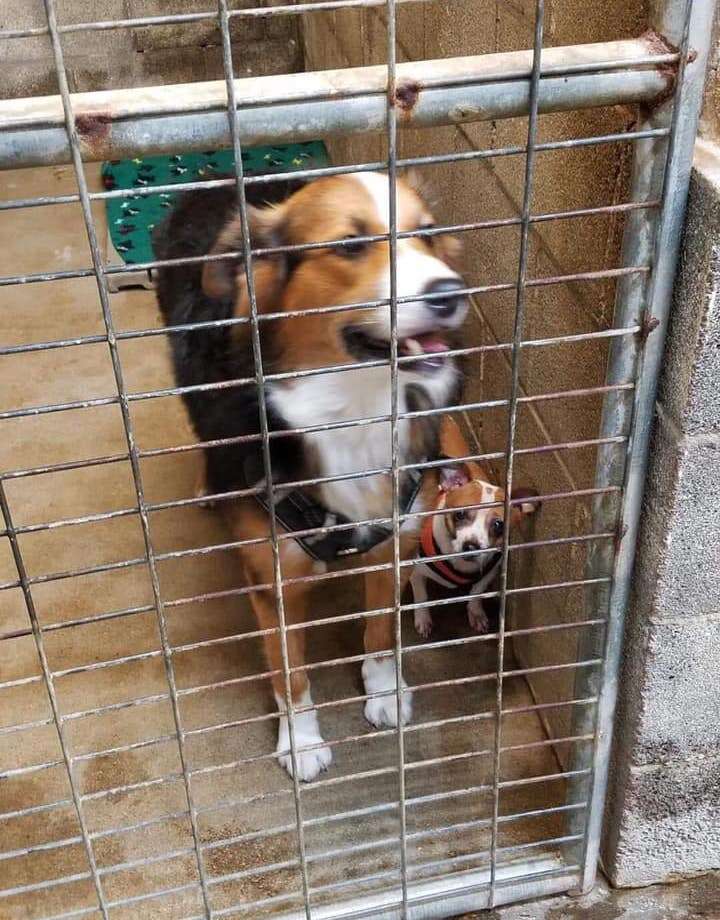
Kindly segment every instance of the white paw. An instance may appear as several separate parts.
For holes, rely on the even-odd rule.
[[[394,658],[389,656],[377,659],[369,658],[364,661],[362,671],[366,694],[386,692],[384,696],[374,697],[366,701],[364,711],[365,717],[370,723],[379,728],[385,726],[395,727],[398,723],[398,711],[396,689],[396,671]],[[412,694],[407,691],[401,695],[400,717],[403,724],[409,723],[412,716]],[[401,675],[400,684],[403,689],[408,687]]]
[[[487,633],[489,630],[489,621],[483,609],[481,601],[474,597],[468,604],[468,620],[471,628],[478,633]]]
[[[296,760],[299,780],[303,782],[309,782],[315,779],[320,773],[328,768],[332,760],[332,753],[330,748],[324,745],[313,750],[304,751],[299,749],[307,746],[321,744],[323,740],[320,734],[304,736],[296,733],[295,737],[297,748]],[[279,763],[288,773],[292,778],[293,774],[292,758],[289,749],[289,735],[285,743],[278,742],[277,754]],[[284,749],[287,753],[279,753]]]
[[[323,743],[316,712],[312,711],[303,711],[294,715],[294,733],[298,779],[304,782],[312,781],[324,770],[328,768],[332,760],[332,750]],[[289,729],[287,715],[280,715],[276,755],[279,762],[292,778],[293,766],[290,745]],[[312,704],[311,694],[307,690],[296,704],[300,708]],[[275,696],[281,713],[285,710],[285,701]]]
[[[422,638],[426,639],[430,636],[432,629],[432,616],[426,609],[416,609],[414,616],[414,623],[416,631]]]

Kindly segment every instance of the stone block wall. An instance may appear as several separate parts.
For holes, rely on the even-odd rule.
[[[223,79],[223,66],[220,33],[215,21],[210,20],[160,26],[152,26],[64,34],[63,44],[71,92]],[[233,65],[238,76],[296,72],[302,68],[298,16],[268,18],[236,18],[232,20]],[[3,41],[0,51],[0,95],[6,98],[56,94],[57,87],[48,36]],[[181,0],[57,0],[57,15],[61,24],[184,13],[213,8],[213,3],[199,5]],[[46,25],[42,0],[4,0],[0,5],[0,30],[31,28]],[[270,5],[269,0],[230,0],[229,8]]]
[[[720,867],[720,477],[720,148],[701,140],[696,151],[684,241],[656,413],[632,599],[628,612],[623,680],[608,809],[604,862],[612,882],[618,885],[650,884]]]

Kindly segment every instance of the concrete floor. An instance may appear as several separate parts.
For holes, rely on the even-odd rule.
[[[63,714],[150,697],[142,704],[70,719],[65,724],[71,754],[80,755],[170,735],[174,728],[154,611],[45,632],[48,664],[55,672],[137,655],[132,662],[56,677],[58,705]],[[317,906],[360,894],[376,885],[352,880],[398,867],[397,779],[392,775],[305,788],[302,795],[311,886],[345,883],[312,899]],[[91,834],[179,812],[187,807],[176,742],[171,739],[76,762],[75,772]],[[174,652],[175,673],[180,690],[262,673],[265,669],[258,640],[241,638],[255,625],[244,601],[228,597],[167,608],[169,638],[173,647],[238,635],[228,642]],[[203,843],[279,828],[295,820],[291,782],[271,757],[247,765],[197,774],[192,782]],[[137,831],[97,837],[94,847],[107,898],[112,901],[189,884],[197,879],[189,820],[180,815]],[[109,405],[0,421],[0,471],[122,453],[126,449],[118,406]],[[0,363],[0,411],[111,396],[115,388],[107,347],[101,343],[6,357]],[[9,480],[6,488],[16,526],[129,508],[135,504],[129,463],[117,462],[84,469]],[[103,327],[93,278],[3,287],[2,342],[15,345],[100,333]],[[453,825],[453,829],[410,839],[408,851],[412,878],[432,877],[430,861],[454,856],[458,871],[487,866],[488,830],[465,824],[492,815],[492,795],[483,791],[407,808],[409,835]],[[91,262],[78,205],[5,212],[0,274],[86,267]],[[143,556],[143,538],[136,514],[104,521],[22,535],[21,546],[31,577]],[[295,834],[279,832],[206,850],[209,876],[252,872],[211,886],[214,908],[299,892],[301,882],[296,868],[261,869],[296,858]],[[40,583],[32,591],[43,627],[150,603],[147,569],[137,565],[109,572]],[[0,771],[16,770],[0,787],[0,813],[66,800],[70,790],[63,765],[25,769],[60,759],[56,728],[46,726],[0,736]],[[21,594],[16,590],[1,593],[0,682],[17,682],[0,688],[0,727],[47,717],[50,705],[40,680],[22,682],[41,673],[32,636],[12,637],[29,626]],[[373,732],[363,719],[360,703],[324,709],[320,719],[327,740],[361,734],[361,740],[338,745],[328,780],[395,764],[396,739]],[[268,680],[259,678],[181,697],[180,708],[184,729],[196,729],[272,712]],[[188,769],[198,770],[273,751],[275,722],[266,720],[188,737]],[[240,585],[233,553],[218,552],[159,564],[164,601]],[[410,684],[493,673],[496,647],[489,642],[458,649],[408,651],[406,673]],[[406,732],[408,762],[492,749],[494,724],[490,718]],[[228,538],[218,514],[196,506],[152,514],[152,538],[157,552],[221,543]],[[0,899],[2,920],[31,920],[95,904],[92,884],[82,878]],[[2,890],[87,872],[83,846],[72,843],[3,861]],[[136,439],[142,449],[191,443],[194,439],[179,399],[161,398],[131,403]],[[79,828],[71,806],[0,820],[0,852],[75,838]],[[407,772],[407,795],[413,797],[483,785],[492,778],[492,756],[484,754]],[[492,679],[417,694],[415,724],[493,710],[496,684]],[[120,353],[128,391],[137,393],[172,384],[165,339],[160,336],[121,343]],[[200,457],[194,451],[142,461],[146,500],[153,502],[192,496]],[[60,168],[0,174],[0,193],[4,198],[64,193],[75,189],[70,169]],[[187,917],[199,906],[196,887],[113,910],[113,920]],[[361,626],[356,623],[315,628],[309,642],[311,659],[322,661],[361,651]],[[112,295],[111,306],[118,330],[158,327],[159,319],[152,293],[128,291]],[[562,804],[566,789],[560,780],[502,791],[501,815]],[[342,700],[361,692],[359,664],[317,668],[314,681],[316,703]],[[500,847],[539,841],[566,833],[562,814],[501,823]],[[556,774],[559,765],[547,744],[502,757],[502,780]],[[319,616],[360,609],[358,583],[353,576],[317,591]],[[546,740],[535,714],[520,713],[504,720],[503,743],[509,746]],[[522,708],[533,702],[522,677],[505,681],[505,706]],[[437,619],[439,638],[467,634],[461,612]],[[380,814],[325,821],[315,819],[376,804],[391,806]],[[15,579],[7,540],[0,540],[0,582]],[[369,844],[360,854],[317,858],[328,851],[360,842]],[[297,897],[278,902],[268,913],[297,906]],[[262,795],[253,805],[232,806],[229,800]],[[101,239],[105,238],[103,208],[95,212]],[[140,787],[104,795],[102,791],[139,782]],[[405,642],[416,645],[411,622],[406,622]],[[154,856],[151,864],[113,868]],[[99,186],[99,169],[89,169],[94,188]]]
[[[679,880],[674,884],[650,886],[644,888],[612,889],[601,876],[592,893],[580,898],[564,896],[549,898],[535,902],[505,907],[494,911],[466,915],[460,920],[718,920],[720,916],[720,873],[712,872],[698,877]]]

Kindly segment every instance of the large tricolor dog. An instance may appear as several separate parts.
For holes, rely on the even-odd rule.
[[[360,554],[364,565],[387,564],[365,578],[367,610],[393,606],[391,517],[392,513],[391,442],[390,310],[388,304],[338,311],[323,308],[387,300],[390,293],[389,241],[364,242],[361,237],[389,232],[389,181],[384,174],[358,173],[299,185],[250,185],[248,224],[256,255],[251,263],[260,327],[276,514],[280,530],[280,559],[286,620],[290,625],[316,616],[309,608],[309,584],[293,582],[340,558]],[[243,438],[238,443],[206,449],[207,487],[212,494],[260,486],[259,495],[223,504],[236,540],[265,538],[239,550],[247,586],[263,585],[249,595],[261,628],[277,627],[266,488],[249,322],[181,332],[169,336],[177,382],[182,387],[244,378],[246,384],[186,393],[185,400],[199,439]],[[458,244],[443,234],[400,238],[397,245],[399,413],[449,406],[459,395],[459,373],[447,350],[468,309],[455,263]],[[249,318],[250,303],[243,260],[229,258],[160,269],[157,286],[160,308],[167,325]],[[156,251],[160,259],[238,252],[243,246],[235,189],[223,188],[186,194],[156,236]],[[405,691],[398,715],[392,613],[366,618],[363,676],[366,693],[365,716],[374,726],[394,726],[411,718],[411,694]],[[323,742],[304,664],[305,629],[290,629],[287,634],[295,724],[298,776],[309,781],[330,764],[331,751]],[[400,467],[437,457],[437,416],[419,414],[398,423]],[[280,716],[277,756],[291,772],[280,639],[276,629],[264,642]],[[400,482],[400,513],[431,510],[437,493],[437,472],[404,470]],[[398,181],[396,207],[398,232],[414,231],[434,224],[426,202],[409,183]],[[400,540],[403,559],[416,553],[420,521],[412,517],[402,521]],[[329,245],[279,253],[278,248],[320,242]],[[291,484],[318,478],[329,480],[312,486]],[[319,535],[301,533],[320,527],[332,529]],[[385,420],[342,426],[360,419]],[[377,519],[386,523],[351,525]],[[411,569],[401,567],[405,582]]]

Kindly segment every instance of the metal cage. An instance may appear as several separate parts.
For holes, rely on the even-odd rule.
[[[100,332],[0,347],[1,360],[43,352],[107,347],[116,391],[105,396],[0,411],[0,424],[110,406],[119,410],[125,444],[117,453],[0,470],[3,540],[15,572],[0,585],[6,604],[0,640],[31,639],[39,663],[35,673],[0,677],[0,694],[44,688],[46,703],[26,719],[0,726],[0,860],[12,882],[0,887],[0,916],[38,918],[169,916],[190,920],[225,917],[441,917],[557,892],[590,890],[596,876],[624,618],[630,586],[652,415],[703,86],[713,8],[712,0],[669,0],[655,5],[653,30],[634,40],[544,49],[544,2],[535,0],[534,45],[529,51],[397,64],[396,7],[411,0],[350,0],[230,9],[227,0],[204,12],[60,25],[53,0],[45,0],[46,27],[0,32],[0,46],[16,39],[46,35],[52,51],[60,95],[0,102],[0,166],[6,169],[72,163],[77,192],[1,200],[2,211],[80,204],[89,243],[90,267],[1,276],[1,289],[94,277],[103,315]],[[392,762],[365,761],[367,733],[350,733],[329,743],[354,750],[353,768],[342,775],[327,774],[305,788],[295,779],[278,790],[231,796],[218,779],[229,771],[274,769],[274,752],[245,753],[242,733],[277,720],[277,712],[194,725],[183,705],[203,694],[269,677],[267,672],[186,683],[177,680],[178,657],[262,636],[261,628],[178,643],[168,628],[168,614],[192,604],[243,597],[257,584],[168,598],[159,567],[234,548],[229,542],[160,551],[152,534],[155,514],[199,505],[201,498],[148,501],[143,464],[157,457],[185,457],[203,444],[139,447],[133,407],[182,392],[178,387],[130,390],[121,361],[122,346],[189,327],[118,329],[109,293],[114,275],[168,265],[158,260],[131,267],[106,263],[92,205],[113,198],[234,183],[244,226],[242,255],[248,268],[255,377],[196,387],[258,386],[262,449],[269,480],[270,444],[263,384],[275,377],[263,367],[258,309],[253,292],[245,187],[268,177],[242,175],[244,144],[383,132],[388,159],[286,174],[311,178],[363,170],[388,170],[391,190],[405,168],[521,155],[524,159],[522,207],[518,215],[417,231],[416,235],[516,227],[520,237],[516,277],[466,289],[469,296],[510,291],[515,311],[508,341],[467,345],[454,353],[477,358],[499,352],[511,361],[510,386],[505,398],[464,403],[449,411],[504,409],[507,421],[505,449],[477,456],[504,462],[505,514],[508,519],[516,457],[589,447],[598,451],[593,487],[542,495],[545,502],[588,500],[593,514],[589,532],[519,542],[504,532],[499,591],[499,626],[493,634],[433,641],[430,650],[491,649],[492,672],[427,681],[423,686],[463,695],[481,682],[494,686],[492,708],[378,732],[393,747]],[[68,33],[212,20],[221,32],[225,82],[71,94],[62,47]],[[386,10],[388,64],[284,77],[234,78],[229,22],[235,18],[294,16],[373,6]],[[600,207],[532,213],[537,152],[631,142],[635,151],[629,202]],[[528,268],[530,229],[537,223],[613,213],[625,217],[621,265],[605,270],[531,278]],[[111,511],[17,523],[12,488],[34,477],[129,463],[135,500]],[[175,150],[200,150],[231,142],[237,178],[141,189],[92,191],[85,162]],[[535,288],[609,278],[617,282],[614,315],[606,330],[530,340],[524,337],[526,295]],[[27,562],[23,541],[30,535],[59,531],[68,542],[82,525],[131,519],[139,522],[143,549],[130,559],[37,573]],[[521,388],[520,356],[538,348],[607,339],[607,377],[600,386],[526,395]],[[64,668],[53,667],[47,641],[71,628],[147,615],[156,617],[158,647]],[[393,484],[392,527],[396,663],[425,652],[402,641],[402,613],[420,606],[401,598],[399,532],[398,381],[396,249],[399,234],[392,204],[389,243],[393,277],[388,300],[333,306],[332,311],[390,304],[393,331],[389,366],[393,396],[390,416],[347,424],[391,423],[393,460],[387,470]],[[150,597],[124,606],[69,619],[42,614],[38,595],[47,585],[98,574],[142,571],[149,575]],[[525,145],[401,158],[396,144],[399,130],[521,117],[528,118]],[[524,405],[591,394],[603,399],[602,419],[596,439],[528,447],[516,445],[517,415]],[[106,672],[132,662],[162,662],[165,686],[142,696],[90,706],[63,700],[64,682],[76,675]],[[633,131],[556,141],[538,139],[538,118],[546,113],[620,104],[640,105],[641,119]],[[587,549],[584,578],[517,586],[507,575],[513,555],[567,543]],[[101,749],[81,750],[73,726],[88,718],[120,719],[123,711],[168,702],[170,716],[160,731],[141,738],[115,736]],[[509,602],[538,592],[584,591],[583,615],[574,622],[515,628],[507,616]],[[170,745],[176,753],[167,772],[120,784],[111,777],[92,789],[83,780],[86,765],[158,745]],[[270,498],[274,593],[278,613],[293,764],[297,758],[287,630],[347,623],[385,610],[361,611],[293,625],[285,623],[278,528]],[[579,654],[569,663],[513,668],[506,653],[515,636],[577,629]],[[509,679],[556,668],[575,673],[575,692],[568,700],[510,705],[505,692]],[[489,746],[409,761],[407,742],[425,732],[458,727],[472,737],[482,723],[489,726]],[[513,744],[504,739],[509,718],[560,706],[572,713],[571,734]],[[172,821],[184,822],[183,845],[159,846],[119,862],[98,849],[122,835],[139,835]],[[506,779],[502,756],[565,744],[573,753],[563,769]],[[163,813],[128,820],[118,804],[130,792],[149,792],[174,783],[181,792]],[[491,766],[484,782],[464,773],[460,786],[443,792],[427,780],[407,788],[421,767],[434,775],[480,756]],[[198,763],[192,748],[195,738],[233,728],[242,754],[218,763]],[[564,823],[555,836],[503,844],[503,827],[549,814]],[[40,761],[14,762],[11,754],[29,732],[56,731],[57,753]],[[170,881],[148,891],[135,887],[133,872],[175,860],[179,868]],[[202,821],[231,809],[254,813],[256,829],[237,824],[209,835]],[[358,790],[351,807],[307,815],[311,795],[328,804],[346,785]],[[270,873],[289,873],[286,885],[245,896],[242,884]],[[29,779],[48,796],[2,800],[14,781]],[[315,867],[345,860],[347,878],[318,884]],[[530,804],[508,814],[501,803],[505,791],[529,788]],[[41,826],[63,808],[69,817],[62,835],[44,839]],[[452,852],[459,834],[481,829],[482,850]],[[434,825],[432,812],[451,799],[463,819]],[[335,846],[313,847],[308,834],[340,825]],[[532,805],[533,789],[559,780],[560,797]],[[355,694],[315,706],[320,711],[361,705],[366,696]],[[233,846],[246,855],[225,872],[214,856]],[[393,782],[393,797],[374,804],[369,790],[377,782]],[[306,665],[316,671],[362,659],[348,655]],[[287,810],[280,826],[265,823],[276,801]],[[221,798],[210,802],[198,782],[218,782]],[[110,810],[104,827],[88,814],[98,804]],[[280,833],[292,842],[278,857],[271,840]],[[345,573],[328,572],[306,579],[326,585]],[[14,831],[27,818],[39,820],[40,832]],[[408,817],[421,808],[430,816],[420,830]],[[47,878],[29,867],[57,858]],[[478,793],[489,796],[485,814],[474,809]],[[12,614],[21,599],[27,626]],[[382,822],[380,837],[368,833],[373,821]],[[45,780],[54,770],[68,783]],[[111,881],[126,872],[121,890]]]

